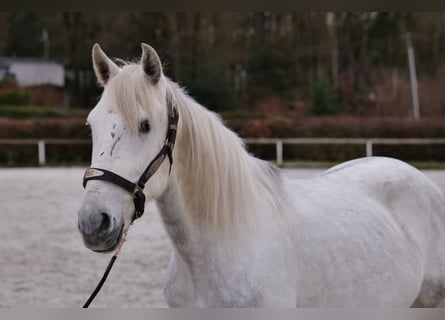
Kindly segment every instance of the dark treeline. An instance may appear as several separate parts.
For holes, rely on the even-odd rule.
[[[445,64],[445,13],[312,13],[131,13],[76,13],[72,12],[53,14],[29,13],[1,13],[0,18],[0,55],[7,56],[46,58],[62,62],[68,71],[71,105],[91,107],[99,94],[92,71],[90,54],[93,43],[98,42],[109,55],[125,59],[132,59],[140,55],[140,43],[145,42],[155,47],[164,63],[165,73],[186,88],[192,96],[208,107],[217,111],[232,110],[268,112],[289,112],[321,115],[343,113],[359,115],[411,115],[407,53],[405,35],[410,32],[415,50],[422,115],[441,115],[445,113],[445,83],[441,80]],[[48,35],[48,41],[41,41],[45,29]]]

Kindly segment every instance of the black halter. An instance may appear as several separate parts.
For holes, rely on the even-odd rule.
[[[138,180],[134,183],[113,172],[103,169],[92,167],[86,170],[83,179],[83,187],[85,188],[88,181],[91,180],[101,180],[110,182],[121,187],[133,195],[135,208],[135,212],[132,221],[142,216],[144,212],[145,202],[145,197],[143,190],[147,182],[159,168],[165,159],[168,158],[170,165],[169,173],[170,173],[173,162],[172,154],[175,142],[179,116],[175,102],[168,88],[166,95],[166,101],[168,112],[168,124],[165,142],[164,145],[160,151],[149,164]]]

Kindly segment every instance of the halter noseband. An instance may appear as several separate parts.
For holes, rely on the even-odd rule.
[[[174,147],[176,137],[177,127],[179,116],[174,100],[169,89],[168,88],[166,95],[166,101],[168,112],[168,126],[164,145],[158,154],[153,159],[146,168],[138,180],[134,183],[108,170],[92,167],[87,169],[83,178],[83,187],[85,188],[88,181],[93,180],[101,180],[110,182],[124,189],[133,195],[135,210],[132,221],[142,216],[144,212],[145,202],[145,197],[143,190],[147,182],[159,168],[165,159],[168,158],[170,165],[169,172],[170,174],[173,162],[173,158],[172,154]]]

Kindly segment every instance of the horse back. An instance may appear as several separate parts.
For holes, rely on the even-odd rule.
[[[358,190],[364,195],[378,202],[406,232],[408,237],[415,238],[424,250],[428,250],[428,244],[434,243],[438,238],[445,235],[445,198],[443,193],[433,181],[419,170],[404,162],[396,159],[384,157],[367,157],[346,162],[328,170],[319,177],[335,176],[346,187]]]

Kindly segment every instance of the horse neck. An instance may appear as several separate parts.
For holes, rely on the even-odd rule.
[[[183,93],[179,88],[174,88],[173,92],[177,102],[180,116],[175,154],[174,170],[183,210],[191,219],[192,223],[200,228],[207,228],[213,232],[229,231],[232,235],[234,230],[250,222],[254,212],[277,204],[281,195],[277,195],[280,183],[280,175],[272,167],[265,163],[248,155],[240,138],[224,126],[217,115],[205,109]]]

